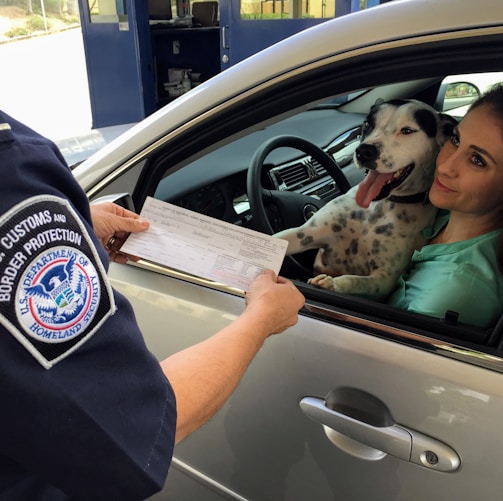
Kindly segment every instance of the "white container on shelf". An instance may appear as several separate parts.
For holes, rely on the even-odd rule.
[[[183,78],[181,83],[183,91],[183,93],[188,92],[191,88],[191,81],[189,77],[189,71],[191,70],[186,70],[184,73]]]
[[[182,80],[184,75],[185,69],[177,68],[168,68],[168,79],[169,83],[180,83]]]

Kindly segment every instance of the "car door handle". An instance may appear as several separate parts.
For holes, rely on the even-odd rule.
[[[323,425],[328,436],[335,445],[340,446],[336,437],[330,435],[332,430],[341,435],[359,443],[369,450],[383,453],[375,455],[355,454],[366,459],[380,459],[388,454],[406,461],[431,469],[444,472],[454,472],[459,468],[461,463],[460,458],[454,450],[442,442],[416,431],[395,423],[384,426],[377,426],[327,407],[324,399],[308,396],[301,399],[299,406],[307,416]],[[345,447],[340,447],[348,452],[353,453]]]

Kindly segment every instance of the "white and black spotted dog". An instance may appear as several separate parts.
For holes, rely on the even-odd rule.
[[[393,290],[400,275],[406,269],[414,250],[420,248],[425,242],[422,235],[423,228],[433,222],[437,209],[425,200],[433,179],[436,157],[443,143],[451,136],[455,120],[447,115],[441,114],[422,102],[410,100],[397,100],[386,102],[377,102],[372,108],[363,125],[360,143],[355,150],[354,161],[358,167],[368,170],[368,174],[360,184],[328,203],[301,226],[279,232],[275,236],[288,240],[287,254],[295,254],[310,249],[320,249],[315,260],[314,271],[319,274],[309,280],[310,284],[338,292],[368,295],[375,298],[384,298]]]

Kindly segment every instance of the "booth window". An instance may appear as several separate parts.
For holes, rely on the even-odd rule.
[[[240,7],[241,19],[246,20],[269,20],[284,19],[307,18],[328,18],[335,17],[335,6],[336,0],[241,0]]]
[[[110,22],[115,23],[125,21],[127,20],[127,13],[126,0],[88,0],[89,13],[91,22]]]
[[[324,19],[331,18],[351,12],[364,9],[388,2],[389,0],[240,0],[240,16],[242,20],[265,20],[288,19]]]

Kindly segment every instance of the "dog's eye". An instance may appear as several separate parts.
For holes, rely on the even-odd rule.
[[[413,134],[416,130],[409,127],[403,127],[400,132],[405,135]]]

